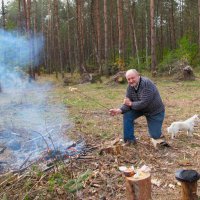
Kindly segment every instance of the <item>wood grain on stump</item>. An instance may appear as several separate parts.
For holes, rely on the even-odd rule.
[[[182,200],[198,200],[197,191],[197,181],[193,181],[195,182],[181,182],[182,190]]]
[[[130,177],[126,177],[126,186],[127,200],[150,200],[151,198],[151,177],[150,173],[146,173],[140,172],[140,173],[139,177],[135,178],[133,177],[135,176]]]

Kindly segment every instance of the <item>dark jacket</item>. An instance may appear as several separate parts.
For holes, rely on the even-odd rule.
[[[139,85],[138,86],[137,90],[133,87],[129,85],[128,85],[126,93],[126,97],[130,99],[133,103],[131,108],[128,106],[124,105],[120,108],[122,111],[123,114],[131,109],[138,111],[140,111],[144,113],[144,115],[154,115],[159,113],[165,110],[165,108],[161,98],[158,90],[154,83],[149,79],[145,77],[140,77]]]

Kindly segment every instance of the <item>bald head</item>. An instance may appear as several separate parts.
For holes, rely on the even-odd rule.
[[[138,75],[140,74],[136,71],[138,70],[132,69],[128,69],[130,70],[127,70],[125,75],[126,77],[130,75],[131,74]]]
[[[134,87],[138,85],[140,79],[139,72],[138,74],[137,70],[133,69],[131,69],[127,71],[125,77],[126,75],[127,82],[128,80],[129,85],[134,86]]]

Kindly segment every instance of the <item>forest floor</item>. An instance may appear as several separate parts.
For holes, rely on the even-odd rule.
[[[81,84],[70,87],[76,87],[78,91],[71,91],[69,86],[64,86],[60,81],[54,81],[54,90],[51,98],[56,102],[62,102],[66,104],[70,121],[75,125],[66,134],[73,139],[77,141],[81,137],[85,139],[86,144],[91,147],[92,151],[86,152],[86,156],[81,159],[71,159],[69,163],[59,165],[45,172],[38,169],[37,166],[32,166],[29,170],[19,174],[8,174],[0,177],[0,199],[57,199],[111,200],[119,200],[126,199],[125,177],[119,170],[119,166],[133,166],[136,168],[146,165],[151,168],[152,190],[152,200],[173,200],[180,199],[181,191],[180,183],[175,179],[175,173],[177,169],[193,169],[200,172],[200,124],[195,129],[194,137],[188,137],[185,132],[180,133],[176,139],[172,140],[166,129],[173,121],[184,120],[196,114],[200,114],[200,74],[195,81],[187,82],[177,82],[173,81],[169,78],[164,77],[153,79],[159,89],[162,98],[166,107],[166,115],[163,127],[163,134],[171,147],[155,150],[148,135],[146,120],[142,117],[136,120],[135,129],[135,134],[138,139],[138,143],[133,146],[124,146],[122,153],[117,155],[100,153],[104,147],[118,138],[122,139],[122,115],[113,117],[109,115],[108,109],[118,107],[121,105],[125,94],[126,84],[120,85],[108,83],[106,79],[102,83],[88,84]],[[52,78],[45,76],[38,78],[40,82],[52,81]],[[200,197],[200,184],[197,192]]]

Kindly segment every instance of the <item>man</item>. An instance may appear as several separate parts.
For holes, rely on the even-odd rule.
[[[165,108],[164,106],[158,90],[154,83],[149,79],[145,77],[139,75],[139,73],[135,69],[131,69],[126,72],[126,78],[128,82],[128,88],[127,86],[126,96],[121,107],[122,108],[110,109],[109,111],[111,115],[123,114],[123,125],[124,141],[127,145],[136,143],[136,139],[134,133],[134,120],[141,116],[145,116],[147,120],[148,127],[149,133],[151,138],[156,139],[160,138],[162,131],[162,124],[164,119],[165,113]]]

